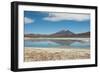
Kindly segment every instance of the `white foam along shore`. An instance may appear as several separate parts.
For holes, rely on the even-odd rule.
[[[85,49],[77,48],[37,48],[33,47],[29,48],[30,47],[25,47],[24,52],[24,61],[28,62],[33,61],[40,61],[55,60],[63,60],[78,59],[89,59],[90,57],[90,49],[89,48]]]

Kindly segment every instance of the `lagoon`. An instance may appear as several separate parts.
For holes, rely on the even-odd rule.
[[[90,42],[89,38],[55,38],[57,39],[53,38],[37,38],[33,39],[28,39],[26,40],[25,38],[24,43],[24,47],[33,47],[46,48],[64,48],[62,47],[67,48],[80,48],[85,49],[86,48],[90,48]]]

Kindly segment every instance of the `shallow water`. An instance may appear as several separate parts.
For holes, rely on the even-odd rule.
[[[44,48],[57,47],[57,48],[60,47],[69,48],[67,47],[72,48],[81,48],[85,49],[86,48],[90,48],[90,41],[88,40],[89,41],[83,40],[24,40],[24,47],[35,47]]]

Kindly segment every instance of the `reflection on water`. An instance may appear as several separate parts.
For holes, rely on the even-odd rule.
[[[90,41],[89,40],[87,41],[83,40],[85,41],[81,40],[25,40],[24,42],[24,46],[27,47],[41,47],[42,48],[47,47],[45,48],[52,47],[63,47],[76,48],[90,48]]]

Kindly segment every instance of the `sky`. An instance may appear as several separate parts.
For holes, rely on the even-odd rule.
[[[63,30],[70,30],[72,32],[77,33],[81,33],[90,31],[90,14],[76,13],[59,12],[45,12],[29,11],[24,11],[24,33],[27,34],[33,34],[31,33],[36,34],[50,34]]]

